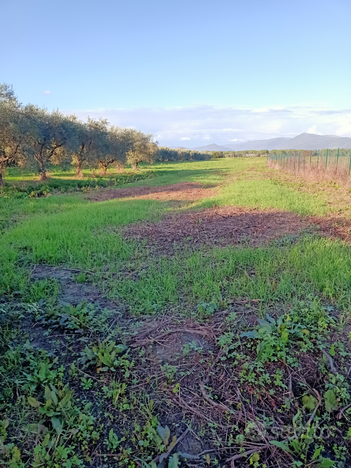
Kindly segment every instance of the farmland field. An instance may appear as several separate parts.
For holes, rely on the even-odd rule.
[[[351,465],[351,323],[351,219],[350,190],[333,182],[313,183],[266,167],[266,158],[227,159],[142,166],[138,172],[109,173],[103,178],[86,171],[84,180],[76,180],[70,172],[53,172],[49,181],[39,183],[34,175],[10,168],[6,177],[7,186],[0,193],[0,465],[11,467],[140,467],[144,468],[188,466],[271,467],[342,467]]]

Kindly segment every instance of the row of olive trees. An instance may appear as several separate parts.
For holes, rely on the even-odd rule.
[[[252,156],[259,157],[264,157],[268,155],[269,151],[267,150],[243,150],[239,151],[236,151],[226,152],[226,155],[229,157],[248,157]]]
[[[211,159],[211,155],[207,152],[201,152],[196,150],[192,150],[183,148],[175,148],[177,149],[166,147],[158,147],[155,160],[160,161],[199,161],[204,160]]]
[[[6,167],[18,165],[32,168],[40,173],[41,180],[45,180],[50,165],[70,162],[76,166],[78,176],[82,176],[82,166],[93,167],[100,167],[105,175],[108,168],[114,162],[120,171],[127,164],[131,164],[134,170],[141,161],[153,163],[158,149],[157,143],[153,142],[152,137],[136,130],[112,126],[104,119],[95,120],[89,118],[87,122],[83,122],[73,115],[67,116],[57,111],[50,112],[46,109],[31,105],[23,106],[16,97],[11,87],[5,84],[0,84],[0,185],[3,185],[3,173]]]

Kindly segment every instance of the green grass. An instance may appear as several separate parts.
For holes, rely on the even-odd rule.
[[[40,215],[24,222],[6,232],[0,240],[0,259],[4,273],[0,279],[0,288],[4,291],[9,291],[16,287],[13,283],[16,277],[15,269],[16,265],[26,266],[32,263],[65,264],[97,270],[110,261],[118,261],[128,258],[131,254],[133,243],[124,241],[118,232],[106,232],[103,228],[107,227],[122,226],[131,222],[149,218],[157,219],[161,211],[167,209],[167,205],[153,200],[123,201],[114,200],[101,203],[85,203],[76,199],[72,206],[61,213],[53,214],[41,211]],[[23,288],[23,278],[26,274],[22,267],[21,273],[18,277]],[[45,205],[46,209],[53,206]]]
[[[298,192],[274,180],[239,180],[228,185],[224,186],[220,194],[211,198],[200,204],[201,207],[209,207],[215,204],[222,206],[231,205],[253,207],[261,209],[272,208],[288,211],[304,215],[322,215],[326,214],[329,208],[327,202],[317,195]]]
[[[348,244],[305,232],[295,239],[287,238],[256,248],[244,243],[227,247],[201,247],[195,251],[177,249],[173,256],[154,254],[144,242],[124,238],[121,227],[143,220],[159,221],[170,211],[231,205],[284,210],[303,215],[325,215],[336,207],[318,191],[307,192],[267,168],[262,157],[195,162],[160,164],[140,169],[145,178],[127,186],[159,186],[186,181],[217,186],[217,195],[184,206],[155,200],[119,199],[96,203],[87,200],[78,192],[35,198],[0,197],[0,297],[0,455],[0,464],[8,468],[87,466],[120,466],[135,468],[137,462],[146,468],[154,468],[152,461],[165,454],[174,434],[191,427],[209,450],[211,466],[224,466],[223,454],[241,456],[256,440],[250,438],[253,421],[259,422],[269,440],[279,439],[280,446],[274,457],[260,458],[269,467],[285,465],[287,453],[296,461],[295,466],[344,466],[351,458],[348,449],[351,398],[347,370],[351,355],[348,339],[351,304],[351,250]],[[115,304],[112,311],[102,310],[95,304],[59,304],[60,282],[53,277],[31,282],[30,273],[37,264],[69,267],[75,272],[70,286],[96,287]],[[291,439],[270,432],[278,415],[289,429],[309,430],[311,422],[326,428],[337,426],[331,441],[322,441],[316,436]],[[146,327],[163,315],[170,321],[154,329],[155,338],[127,346],[144,323],[146,315]],[[191,340],[175,353],[166,330],[172,328],[185,339],[191,326],[196,327]],[[25,182],[18,180],[20,173],[11,168],[6,179],[16,185],[32,183],[36,175],[24,173]],[[177,356],[177,364],[157,362],[157,353],[163,346]],[[74,187],[72,173],[55,172],[53,180]],[[240,461],[243,467],[258,466],[257,456],[251,453]],[[178,420],[169,419],[185,409],[175,405],[189,396],[188,407]],[[262,321],[256,327],[245,320],[251,316]],[[202,422],[191,409],[194,397],[194,408],[205,416]],[[337,371],[333,370],[325,353],[336,362]],[[212,343],[203,349],[196,338]],[[254,415],[243,422],[241,414]],[[208,394],[201,401],[200,389]],[[338,464],[330,464],[335,457]]]
[[[16,265],[24,265],[32,263],[64,264],[99,270],[106,262],[114,272],[120,267],[120,262],[132,256],[135,244],[122,238],[118,231],[110,232],[112,227],[116,227],[144,219],[156,219],[171,208],[168,203],[149,200],[123,200],[117,199],[100,203],[89,203],[80,195],[66,195],[30,200],[22,200],[4,199],[0,206],[0,215],[4,220],[15,219],[18,225],[4,233],[0,242],[0,257],[5,273],[0,279],[0,287],[6,292],[18,287],[12,283],[16,277]],[[326,210],[326,203],[318,196],[311,194],[304,194],[273,180],[263,180],[267,176],[262,158],[253,160],[243,159],[220,160],[192,163],[163,164],[153,168],[154,172],[161,171],[161,176],[131,185],[160,185],[184,181],[204,182],[221,184],[220,194],[207,200],[193,203],[192,208],[203,208],[214,204],[225,205],[254,206],[260,208],[277,208],[302,214],[323,214]],[[335,250],[335,244],[320,240],[316,242],[326,247],[319,249],[320,254],[311,256],[312,264],[316,264],[316,270],[323,270],[327,258],[326,253],[330,251],[333,258],[339,250],[341,268],[346,269],[344,247]],[[256,180],[235,180],[226,184],[225,176],[240,174],[248,168],[254,168]],[[281,255],[279,248],[270,250],[268,255],[272,258]],[[165,267],[165,271],[173,271],[172,260],[167,261],[171,263]],[[269,291],[269,285],[263,287],[261,280],[259,288]],[[208,273],[215,284],[219,278]],[[181,284],[176,284],[175,290],[184,290]],[[332,282],[339,289],[339,278]],[[23,286],[23,270],[21,269],[20,282]],[[253,252],[259,264],[261,256]],[[332,269],[332,273],[337,279],[340,275]],[[253,287],[251,294],[255,297],[257,289]],[[331,285],[333,297],[338,295]],[[280,270],[279,261],[273,269]],[[170,284],[175,284],[175,279],[169,278]],[[300,276],[305,282],[304,269]],[[159,277],[157,273],[153,281],[158,282]],[[20,223],[21,218],[31,218]],[[234,257],[238,250],[232,248]],[[190,273],[195,283],[198,279]],[[322,286],[316,283],[317,290]],[[247,173],[252,177],[252,170]],[[296,272],[301,266],[296,265]],[[240,290],[241,296],[245,290]]]
[[[351,292],[350,281],[351,265],[350,248],[342,243],[306,235],[293,246],[260,248],[231,247],[207,250],[180,255],[175,258],[164,257],[156,264],[152,264],[138,280],[121,279],[118,283],[110,281],[107,289],[111,295],[128,302],[137,313],[153,313],[171,306],[180,310],[186,315],[196,316],[197,305],[202,302],[230,301],[236,298],[259,299],[263,309],[270,306],[274,303],[285,304],[303,300],[307,297],[319,297],[325,301],[335,303],[339,306],[348,310],[351,306]],[[147,263],[147,257],[142,260]]]
[[[20,222],[30,218],[40,217],[51,214],[56,214],[76,208],[78,209],[89,202],[80,194],[63,195],[52,197],[44,197],[36,199],[22,199],[12,198],[0,199],[0,228],[10,227],[14,227],[14,223]]]

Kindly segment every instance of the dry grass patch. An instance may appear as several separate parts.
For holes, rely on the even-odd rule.
[[[220,246],[233,245],[244,242],[254,246],[263,245],[277,238],[289,235],[298,235],[301,231],[311,227],[311,219],[302,217],[293,213],[276,210],[262,210],[228,206],[226,207],[216,207],[199,211],[192,211],[167,215],[162,221],[157,223],[148,221],[127,226],[123,231],[125,235],[139,239],[147,239],[148,243],[159,251],[168,252],[173,249],[176,244],[186,244],[191,248],[202,245],[216,245]]]
[[[162,186],[146,186],[122,188],[118,189],[103,190],[88,196],[87,198],[92,201],[103,201],[122,198],[147,199],[160,200],[164,201],[173,200],[177,200],[194,201],[213,196],[218,192],[212,186],[189,182],[182,182],[180,183]]]

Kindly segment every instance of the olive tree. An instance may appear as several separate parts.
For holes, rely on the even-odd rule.
[[[115,126],[111,126],[108,130],[106,143],[103,148],[106,151],[100,153],[98,161],[102,170],[102,174],[105,175],[109,166],[114,163],[115,163],[119,172],[125,165],[128,151],[133,147],[134,139],[134,135],[133,130]]]
[[[40,173],[40,180],[47,180],[47,171],[50,164],[58,164],[70,157],[77,146],[77,131],[74,117],[67,117],[57,111],[51,112],[33,105],[29,105],[24,108],[24,111],[29,123],[29,151]]]
[[[18,165],[24,165],[25,161],[24,147],[27,134],[26,129],[26,121],[21,111],[21,107],[11,87],[5,84],[0,84],[0,186],[4,185],[3,173],[6,167],[17,164]]]
[[[77,146],[73,153],[72,164],[77,167],[76,176],[83,177],[82,169],[84,165],[91,167],[95,165],[97,160],[102,152],[106,151],[107,125],[107,121],[103,120],[96,120],[89,118],[87,122],[81,122],[76,119],[75,123],[76,127],[77,141]]]
[[[157,152],[157,143],[152,141],[152,134],[143,134],[142,132],[133,130],[133,137],[132,148],[128,151],[127,156],[127,163],[131,165],[133,170],[137,170],[137,167],[140,162],[147,162],[151,164],[154,162]]]
[[[212,154],[213,159],[215,159],[224,158],[225,156],[223,152],[221,151],[213,151]]]

